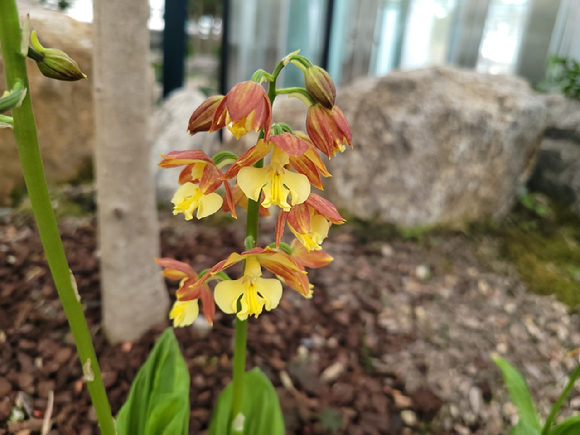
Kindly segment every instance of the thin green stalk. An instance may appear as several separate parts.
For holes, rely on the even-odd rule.
[[[245,372],[247,335],[248,321],[243,321],[236,317],[233,371],[233,381],[232,416],[234,422],[237,422],[236,418],[242,413],[244,394],[243,376]],[[255,247],[258,239],[259,217],[259,202],[248,199],[246,230],[246,249],[249,250]],[[284,65],[281,61],[277,66],[272,75],[272,79],[269,84],[268,96],[272,105],[276,96],[276,80]],[[232,432],[237,435],[243,435],[243,419],[241,425],[234,424]],[[263,167],[263,158],[253,166],[259,168]],[[258,140],[264,137],[263,129],[259,135]]]
[[[564,402],[571,392],[577,379],[580,377],[580,363],[572,373],[569,381],[561,394],[553,406],[544,426],[542,430],[541,435],[548,435],[553,424],[555,420],[556,416]]]
[[[88,378],[93,380],[87,382],[89,392],[95,408],[102,435],[115,435],[115,428],[91,337],[81,304],[77,299],[71,280],[70,272],[54,214],[44,173],[29,91],[20,107],[12,110],[14,121],[14,133],[18,147],[18,152],[26,185],[40,236],[54,281],[74,338],[81,363]],[[21,43],[21,32],[18,13],[15,0],[0,0],[0,38],[8,88],[12,89],[18,79],[29,89],[25,59],[19,52]]]

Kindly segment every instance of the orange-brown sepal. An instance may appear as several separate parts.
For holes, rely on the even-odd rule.
[[[263,87],[258,83],[251,81],[236,84],[223,99],[216,109],[210,130],[208,131],[215,131],[227,125],[237,139],[251,130],[258,131],[263,127],[265,142],[269,141],[272,118],[272,114],[270,101]]]
[[[224,98],[222,95],[216,95],[208,98],[195,110],[189,120],[188,129],[191,136],[198,132],[209,131],[212,125],[213,119],[217,108]]]
[[[224,180],[228,180],[234,178],[243,167],[250,166],[254,164],[264,157],[271,151],[273,147],[271,142],[267,142],[261,139],[255,145],[247,151],[234,162],[222,177]]]
[[[308,92],[317,102],[330,109],[334,106],[336,95],[336,90],[332,79],[327,71],[316,65],[312,65],[304,71],[305,87]]]
[[[335,206],[329,201],[316,194],[311,193],[308,198],[305,202],[305,204],[313,208],[317,212],[323,216],[329,221],[334,224],[338,225],[342,224],[346,221],[339,213]]]
[[[188,150],[184,151],[173,151],[166,155],[160,155],[163,159],[158,165],[159,167],[164,168],[173,168],[185,165],[200,163],[212,163],[213,165],[213,160],[202,151],[200,150]]]
[[[333,261],[333,257],[321,250],[312,250],[308,251],[297,239],[294,239],[290,246],[291,253],[290,256],[298,266],[304,269],[305,267],[312,268],[324,267]]]
[[[345,143],[352,147],[352,135],[350,127],[342,111],[336,105],[332,109],[328,109],[320,104],[315,104],[309,107],[307,114],[306,125],[308,134],[316,148],[317,148],[330,158],[339,151],[343,152]]]
[[[155,262],[160,266],[164,267],[162,274],[169,279],[180,280],[184,278],[193,276],[197,276],[189,264],[182,262],[169,258],[154,258]]]
[[[283,133],[278,135],[271,136],[270,140],[275,145],[290,156],[293,157],[298,157],[303,155],[307,151],[309,147],[308,143],[303,140],[297,136],[293,134],[288,132]]]

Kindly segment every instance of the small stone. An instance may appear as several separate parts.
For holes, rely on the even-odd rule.
[[[401,409],[410,408],[413,406],[413,402],[411,398],[402,394],[399,390],[394,390],[393,393],[393,397],[395,405],[398,409]]]
[[[406,425],[409,426],[415,426],[417,423],[417,417],[415,412],[411,410],[402,410],[400,414],[401,418]]]
[[[420,281],[427,281],[430,277],[430,270],[428,266],[424,265],[418,265],[416,269],[415,274]]]
[[[326,346],[331,349],[337,348],[339,344],[338,339],[335,337],[330,337],[327,341]]]
[[[474,414],[479,415],[483,401],[483,398],[481,390],[477,387],[471,387],[469,391],[469,400],[471,408]]]
[[[54,360],[60,364],[63,364],[69,360],[72,355],[72,349],[68,347],[63,347],[58,350],[54,356]]]
[[[576,396],[570,400],[570,407],[574,409],[580,409],[580,396]],[[0,395],[1,397],[1,393]]]
[[[2,377],[0,377],[0,399],[6,397],[11,393],[12,389],[11,383],[6,379]]]
[[[30,392],[34,391],[33,382],[34,384],[34,378],[31,374],[26,372],[23,372],[18,375],[18,385],[20,389],[26,392]]]
[[[198,316],[194,321],[191,326],[192,329],[196,332],[197,336],[201,338],[205,338],[210,332],[212,329],[212,327],[205,318],[204,316]]]
[[[93,422],[97,422],[97,415],[94,406],[91,406],[87,414],[87,417],[89,421]]]
[[[467,427],[457,424],[456,423],[453,427],[453,428],[458,435],[470,435],[471,433],[471,431]]]
[[[321,379],[326,382],[331,382],[337,379],[346,369],[346,365],[341,361],[337,361],[331,365],[324,370],[321,375]]]
[[[514,303],[507,303],[504,307],[505,311],[509,314],[514,314],[517,309],[517,305]]]
[[[387,244],[383,244],[381,247],[381,253],[383,257],[392,257],[394,254],[394,250],[391,245]]]

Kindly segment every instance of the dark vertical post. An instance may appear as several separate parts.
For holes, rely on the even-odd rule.
[[[330,51],[331,36],[335,2],[334,0],[327,0],[327,9],[325,19],[324,38],[323,42],[323,46],[321,58],[320,65],[323,69],[328,70]]]
[[[230,4],[231,0],[223,0],[222,25],[222,37],[220,55],[221,53],[220,66],[220,79],[219,90],[222,95],[224,95],[229,91],[227,78],[228,74],[229,52],[229,32],[230,10]]]
[[[163,94],[165,98],[172,91],[183,86],[184,82],[186,46],[187,37],[186,36],[187,0],[166,0],[164,17],[165,25],[163,35]]]
[[[221,95],[225,95],[229,91],[228,82],[229,47],[229,28],[231,0],[223,0],[222,21],[222,37],[220,54],[219,91]],[[223,142],[223,129],[220,129],[218,133],[220,142]]]

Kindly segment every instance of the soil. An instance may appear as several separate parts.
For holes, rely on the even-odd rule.
[[[309,272],[316,291],[309,301],[287,289],[278,309],[250,320],[248,339],[248,369],[257,365],[272,379],[281,400],[288,434],[435,434],[506,433],[508,423],[514,419],[500,376],[488,357],[504,340],[511,347],[516,339],[523,345],[521,355],[511,348],[516,365],[538,364],[540,374],[529,381],[534,396],[541,397],[570,364],[563,351],[580,339],[565,332],[578,329],[578,319],[551,298],[528,295],[516,277],[490,273],[478,258],[472,241],[460,234],[433,239],[427,244],[421,240],[381,240],[368,234],[361,238],[361,228],[345,226],[332,231],[324,246],[336,259],[330,266]],[[46,411],[49,392],[54,390],[53,428],[49,435],[98,434],[96,421],[69,329],[49,272],[33,221],[14,215],[0,223],[0,433],[40,434],[39,421]],[[76,278],[114,414],[118,412],[128,393],[131,383],[166,324],[161,325],[134,344],[109,345],[100,327],[99,271],[93,219],[77,218],[61,221],[61,231],[70,266]],[[175,330],[191,374],[190,434],[205,434],[218,393],[231,381],[233,317],[218,312],[211,331],[200,324]],[[162,219],[162,255],[188,262],[199,272],[243,247],[243,236],[239,223],[214,227],[193,223],[186,224],[173,216]],[[548,349],[541,349],[529,328],[524,338],[517,329],[511,341],[511,321],[490,329],[479,316],[505,316],[505,306],[513,300],[524,307],[536,303],[546,319],[542,325],[531,305],[528,311],[512,310],[514,325],[531,315],[531,324],[545,326],[554,318],[568,317],[564,333],[557,325],[543,336]],[[7,423],[13,408],[23,402],[27,420],[18,424]],[[540,373],[556,359],[559,369]],[[454,335],[455,328],[470,331],[468,336]],[[168,290],[174,298],[176,284],[168,282]],[[271,232],[273,222],[264,222],[264,232]],[[494,300],[487,309],[481,307],[487,297]],[[505,335],[497,338],[498,328],[506,327]]]

